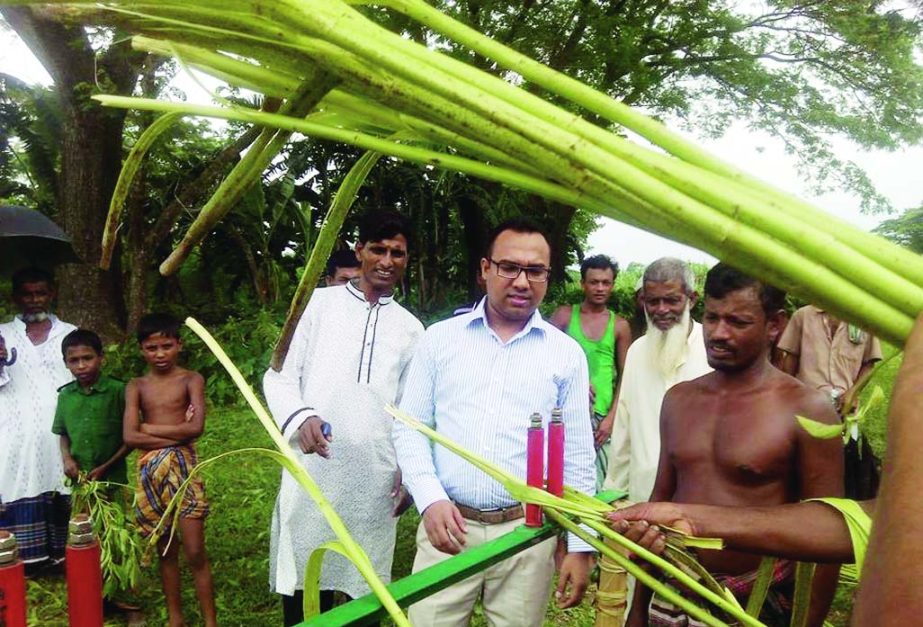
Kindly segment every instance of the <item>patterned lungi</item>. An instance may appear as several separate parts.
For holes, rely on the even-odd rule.
[[[777,560],[774,566],[772,581],[758,619],[768,627],[786,627],[790,624],[794,589],[794,563],[786,560]],[[705,623],[687,615],[682,609],[666,601],[655,594],[652,599],[649,611],[649,626],[654,627],[705,627]],[[735,576],[715,574],[716,581],[731,591],[744,607],[757,579],[757,570]],[[682,593],[683,587],[675,581],[669,581],[671,585]],[[693,595],[689,595],[696,603],[701,604]],[[736,625],[734,621],[730,619],[729,624]]]
[[[135,512],[140,534],[145,538],[151,535],[159,523],[172,499],[197,463],[197,456],[194,448],[190,443],[142,452],[138,460],[139,477],[136,489]],[[206,518],[209,508],[206,498],[204,484],[200,477],[196,476],[188,484],[179,506],[180,511],[179,516],[183,518]],[[170,519],[166,521],[161,531],[161,536],[170,533],[173,517],[171,513]]]
[[[70,509],[69,495],[52,492],[47,492],[35,497],[24,498],[9,502],[0,502],[0,528],[14,534],[22,562],[29,563],[63,557],[67,538]]]

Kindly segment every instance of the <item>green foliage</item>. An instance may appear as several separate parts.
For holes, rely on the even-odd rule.
[[[135,525],[131,507],[132,499],[129,487],[97,481],[87,481],[83,472],[72,490],[72,517],[79,513],[89,514],[101,551],[100,563],[103,576],[103,596],[111,600],[119,593],[129,592],[140,583],[143,546]],[[123,489],[129,489],[128,494],[118,494]]]
[[[262,377],[268,366],[273,347],[280,332],[285,313],[257,309],[245,318],[230,317],[224,322],[210,327],[210,331],[221,344],[255,390],[262,390]],[[197,336],[186,331],[183,335],[183,353],[181,359],[184,366],[203,375],[206,382],[206,398],[212,406],[234,405],[243,402],[238,391],[221,366]],[[145,373],[146,366],[134,337],[128,338],[124,343],[105,346],[106,371],[113,376],[127,380]],[[189,311],[176,310],[171,312],[181,319],[185,318]]]
[[[883,361],[877,365],[868,384],[860,397],[860,405],[867,404],[873,394],[876,387],[880,387],[884,395],[886,402],[873,405],[869,410],[863,423],[862,434],[868,441],[876,457],[883,460],[887,452],[887,419],[895,378],[902,362],[902,356],[898,348],[886,343],[882,343]]]
[[[881,222],[873,231],[888,239],[908,248],[914,252],[923,254],[923,206],[905,210],[900,216]]]
[[[923,135],[919,112],[923,106],[923,71],[919,62],[921,22],[920,12],[902,11],[888,4],[852,1],[828,2],[801,1],[760,3],[634,0],[615,3],[589,3],[582,0],[558,0],[542,3],[517,3],[506,0],[465,0],[436,3],[440,9],[494,38],[625,102],[667,119],[677,120],[694,133],[720,137],[735,119],[782,139],[801,164],[800,170],[822,189],[848,189],[860,195],[866,210],[883,209],[889,206],[859,167],[838,157],[829,138],[842,136],[864,147],[886,149],[917,143]],[[389,15],[395,27],[405,28],[406,36],[433,41],[458,57],[472,60],[467,49]],[[490,61],[476,57],[473,62],[490,71]]]
[[[277,464],[260,459],[214,465],[205,471],[206,486],[211,508],[206,534],[206,545],[212,568],[219,619],[223,625],[270,625],[281,623],[279,598],[268,591],[268,551],[270,522],[279,480]],[[255,418],[248,410],[217,407],[208,414],[205,433],[198,443],[199,456],[204,459],[228,450],[250,446],[272,446]],[[67,625],[66,590],[63,577],[46,575],[28,580],[29,625]],[[410,574],[415,551],[414,537],[420,518],[412,507],[399,521],[392,573],[395,579]],[[142,605],[149,624],[166,624],[166,614],[156,564],[143,570],[136,599]],[[558,610],[550,602],[545,622],[546,627],[582,627],[592,624],[594,613],[592,608],[595,586],[591,585],[584,603],[571,610]],[[200,617],[191,578],[183,577],[183,607],[188,624],[200,624]],[[835,605],[834,626],[848,625],[851,593],[844,588]],[[472,623],[476,627],[487,625],[481,609],[477,607]],[[108,618],[106,625],[123,624],[114,618]]]
[[[0,75],[0,128],[4,129],[0,136],[0,204],[14,204],[34,207],[49,215],[54,215],[57,180],[57,170],[60,164],[60,142],[62,115],[54,91],[46,87],[29,85],[9,75]]]

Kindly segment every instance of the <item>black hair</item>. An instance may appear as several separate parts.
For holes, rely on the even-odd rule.
[[[73,347],[84,346],[93,349],[97,355],[103,356],[103,349],[100,337],[94,332],[90,330],[79,328],[69,333],[63,338],[61,346],[62,356],[66,358],[68,349]]]
[[[48,286],[53,288],[55,286],[53,274],[45,269],[34,267],[26,267],[14,273],[11,280],[13,294],[18,294],[26,283],[34,283],[45,282]]]
[[[581,280],[585,280],[588,269],[598,269],[602,270],[611,269],[613,273],[613,280],[617,277],[619,270],[618,263],[613,261],[612,259],[605,255],[600,254],[589,257],[583,260],[580,267]]]
[[[487,241],[486,252],[486,257],[491,259],[493,248],[495,241],[502,232],[509,231],[525,234],[536,233],[540,235],[544,238],[550,249],[551,243],[549,238],[545,231],[538,223],[531,219],[523,216],[519,216],[505,220],[497,225],[489,232]]]
[[[181,322],[172,315],[164,313],[152,313],[144,316],[139,320],[137,331],[137,338],[139,343],[143,342],[152,335],[161,334],[166,337],[177,339],[181,339],[180,332]]]
[[[370,211],[361,216],[358,222],[359,226],[358,241],[364,244],[393,238],[398,235],[403,235],[407,241],[409,250],[411,246],[412,235],[409,221],[404,215],[391,211]]]
[[[785,292],[771,285],[750,276],[731,266],[721,262],[712,267],[707,273],[704,288],[705,296],[720,299],[725,297],[732,292],[751,287],[756,289],[765,314],[770,315],[784,308],[785,304]]]
[[[356,268],[360,267],[360,263],[354,251],[346,249],[333,252],[328,259],[326,267],[326,276],[330,277],[334,276],[338,268]]]

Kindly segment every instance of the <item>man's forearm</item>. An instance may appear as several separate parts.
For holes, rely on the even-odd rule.
[[[123,458],[127,456],[131,449],[131,448],[124,444],[123,444],[114,455],[110,457],[102,466],[108,469],[117,462]]]
[[[59,445],[60,451],[62,455],[62,459],[65,461],[72,459],[70,448],[69,436],[61,434],[63,435],[59,435]]]
[[[799,560],[838,563],[848,563],[853,561],[853,549],[847,526],[841,514],[834,509],[821,503],[810,502],[763,508],[728,508],[717,506],[679,504],[683,513],[693,525],[695,533],[700,536],[722,538],[729,549]]]
[[[193,423],[185,422],[178,424],[172,425],[154,424],[144,423],[143,432],[146,434],[161,438],[165,438],[178,441],[182,441],[197,437],[201,434],[201,429]]]
[[[131,447],[146,450],[165,448],[179,444],[179,441],[167,438],[151,435],[137,431],[125,438],[125,443]]]

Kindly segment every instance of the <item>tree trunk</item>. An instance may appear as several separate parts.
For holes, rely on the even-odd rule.
[[[57,199],[60,225],[73,240],[75,250],[84,263],[62,265],[57,272],[59,291],[58,301],[61,317],[76,324],[93,329],[109,340],[120,337],[124,317],[118,273],[103,271],[97,267],[101,251],[101,237],[110,199],[121,165],[124,110],[105,109],[89,98],[98,84],[117,94],[130,94],[136,82],[144,54],[132,52],[127,41],[116,44],[101,52],[93,51],[84,28],[66,25],[39,16],[28,8],[10,7],[2,10],[3,16],[26,43],[52,77],[60,100],[63,119],[62,129],[61,162]]]
[[[458,201],[459,215],[463,229],[463,237],[467,254],[465,262],[465,274],[469,300],[473,300],[483,294],[477,279],[480,272],[480,259],[485,252],[487,237],[489,229],[483,211],[476,198],[467,194],[461,194]]]
[[[120,304],[118,278],[112,271],[102,271],[97,266],[101,253],[101,237],[111,196],[121,164],[122,131],[124,115],[116,115],[95,106],[82,111],[68,107],[63,127],[61,172],[58,199],[63,229],[71,237],[76,252],[84,263],[63,265],[58,269],[59,305],[62,318],[96,331],[109,340],[120,337],[125,314]]]

